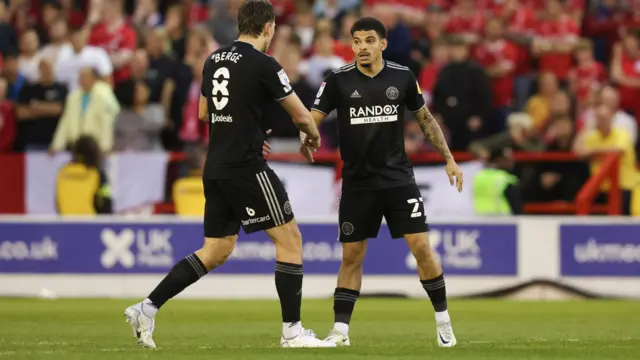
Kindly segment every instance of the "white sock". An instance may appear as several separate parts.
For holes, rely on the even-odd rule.
[[[142,303],[141,310],[146,316],[154,318],[157,312],[158,312],[158,308],[153,304],[151,300],[147,298]]]
[[[291,339],[296,337],[300,335],[302,327],[301,326],[301,322],[297,322],[293,323],[289,322],[283,322],[282,332],[282,336],[286,339]]]
[[[450,322],[450,318],[449,314],[447,310],[444,311],[435,313],[435,317],[436,323]]]
[[[348,335],[349,329],[349,324],[344,323],[340,322],[336,322],[333,329],[337,332],[344,335]]]

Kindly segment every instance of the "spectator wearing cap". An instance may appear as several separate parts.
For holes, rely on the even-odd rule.
[[[101,22],[94,26],[91,30],[88,42],[91,45],[101,47],[108,53],[114,69],[113,79],[116,83],[124,80],[128,78],[131,70],[130,67],[137,44],[137,35],[135,29],[127,23],[124,15],[123,0],[104,0],[101,4]]]
[[[540,21],[536,31],[536,36],[533,41],[532,46],[532,54],[539,59],[539,70],[542,72],[550,72],[554,74],[563,85],[566,85],[573,62],[572,54],[578,39],[580,28],[572,17],[564,13],[561,0],[547,0],[545,15]]]
[[[19,71],[19,58],[17,53],[7,53],[3,55],[2,70],[2,74],[7,80],[7,86],[6,99],[12,101],[17,101],[20,91],[27,81],[26,77]]]
[[[18,51],[18,42],[17,35],[15,29],[10,22],[8,10],[5,1],[0,1],[0,54],[14,53]]]
[[[503,131],[506,127],[506,119],[512,108],[513,103],[514,85],[514,76],[517,59],[517,48],[503,38],[503,21],[497,18],[487,20],[484,32],[486,37],[474,48],[474,57],[484,68],[491,80],[493,113],[491,119],[487,125],[487,131],[489,134]]]
[[[113,67],[108,54],[104,49],[86,44],[86,34],[82,28],[71,28],[70,43],[63,45],[58,53],[55,71],[57,81],[66,85],[70,92],[76,90],[79,85],[79,75],[82,69],[89,67],[95,69],[102,80],[109,82],[113,71]]]
[[[22,89],[19,96],[16,109],[18,122],[16,147],[17,151],[46,151],[51,143],[61,115],[67,94],[66,85],[56,82],[52,64],[48,58],[41,58],[39,66],[39,77],[38,81],[26,84]]]
[[[64,111],[57,128],[50,148],[51,152],[65,150],[82,135],[91,135],[97,140],[102,152],[108,152],[112,150],[114,133],[114,120],[120,110],[120,106],[109,84],[99,80],[100,74],[93,68],[83,68],[80,73],[79,81],[80,87],[70,93],[66,100]]]
[[[462,39],[458,37],[450,37],[449,45],[450,62],[442,68],[438,76],[433,93],[432,109],[434,113],[442,117],[442,121],[451,133],[450,148],[455,151],[465,151],[472,141],[485,137],[485,128],[491,112],[491,87],[490,80],[481,66],[474,61],[469,59],[469,45]]]
[[[19,69],[20,73],[26,77],[27,81],[33,82],[38,80],[39,72],[38,68],[40,61],[40,57],[38,52],[39,46],[39,40],[36,30],[30,29],[23,33],[20,39]]]
[[[514,165],[511,149],[507,148],[492,150],[486,164],[485,168],[478,172],[473,180],[472,190],[472,194],[475,211],[478,215],[489,216],[496,216],[515,215],[522,214],[523,205],[522,194],[522,190],[519,183],[518,178],[510,173]]]

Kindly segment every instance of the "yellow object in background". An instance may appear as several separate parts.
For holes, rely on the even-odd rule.
[[[174,183],[173,190],[173,198],[175,206],[175,211],[177,215],[190,216],[204,216],[205,200],[202,178],[199,176],[193,176],[179,179]]]
[[[632,193],[631,206],[631,216],[640,217],[640,186],[637,187],[636,186]]]
[[[95,204],[96,196],[101,187],[100,172],[95,168],[91,168],[79,163],[69,163],[60,170],[57,177],[56,193],[58,212],[63,215],[94,215],[97,213]]]

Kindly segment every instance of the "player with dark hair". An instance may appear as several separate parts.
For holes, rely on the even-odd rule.
[[[199,108],[199,118],[210,122],[209,147],[203,177],[205,199],[204,232],[205,240],[202,248],[178,262],[145,300],[126,309],[125,314],[141,344],[148,347],[155,347],[152,337],[155,315],[164,303],[226,261],[234,249],[240,226],[248,233],[264,230],[275,243],[276,251],[275,282],[281,305],[283,325],[280,346],[285,347],[333,347],[337,345],[317,339],[312,332],[303,328],[300,319],[303,271],[302,260],[302,239],[286,192],[279,178],[267,165],[262,154],[264,137],[262,120],[264,107],[275,98],[291,116],[296,126],[307,135],[302,151],[312,162],[312,154],[320,145],[320,134],[310,113],[294,92],[287,76],[276,60],[265,54],[275,32],[275,14],[273,6],[265,0],[246,0],[240,8],[238,15],[239,39],[232,44],[217,50],[205,61]]]
[[[340,345],[350,345],[348,333],[350,320],[361,286],[363,261],[366,253],[367,239],[376,237],[383,217],[385,216],[392,238],[404,237],[417,261],[421,284],[428,294],[436,312],[437,340],[440,347],[453,347],[456,343],[447,308],[445,283],[441,267],[428,239],[428,228],[421,194],[415,182],[412,166],[404,150],[403,123],[405,107],[414,112],[423,132],[438,149],[446,160],[446,172],[452,185],[462,190],[462,174],[450,152],[438,123],[427,109],[415,77],[408,68],[382,59],[382,52],[387,46],[387,30],[381,22],[373,18],[361,18],[351,28],[353,50],[356,56],[356,62],[333,71],[321,85],[312,109],[312,116],[318,125],[332,110],[337,109],[341,158],[344,162],[342,191],[339,210],[340,241],[343,245],[343,258],[334,295],[335,324],[333,329],[325,340]]]

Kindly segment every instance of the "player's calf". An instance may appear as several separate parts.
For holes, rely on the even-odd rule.
[[[438,345],[442,347],[453,347],[456,343],[456,339],[452,329],[450,317],[448,312],[445,281],[441,266],[436,255],[435,251],[430,244],[427,233],[420,233],[416,234],[406,234],[405,238],[416,260],[421,283],[428,295],[432,303],[435,313]]]
[[[203,247],[199,250],[177,262],[165,277],[143,302],[131,306],[126,309],[124,314],[138,339],[139,344],[147,347],[156,348],[152,337],[155,326],[155,316],[159,309],[170,299],[174,297],[212,270],[226,262],[235,246],[237,235],[220,238],[206,238]]]
[[[334,327],[324,341],[334,343],[339,346],[350,346],[350,340],[348,335],[350,322],[356,302],[360,294],[361,283],[362,279],[362,266],[366,253],[367,241],[363,241],[343,243],[343,257],[338,276],[338,283],[334,293]]]

